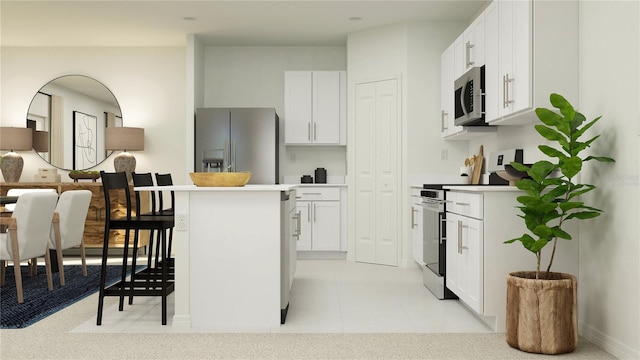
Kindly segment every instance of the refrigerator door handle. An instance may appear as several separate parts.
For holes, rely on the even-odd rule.
[[[229,161],[229,140],[227,139],[225,139],[224,144],[223,163],[223,165],[221,171],[224,172],[228,171]]]
[[[230,171],[235,172],[236,170],[236,142],[235,140],[231,140],[232,148],[232,157],[230,165]]]

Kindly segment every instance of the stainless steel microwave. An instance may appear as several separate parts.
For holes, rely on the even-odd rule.
[[[487,125],[485,121],[485,98],[484,94],[485,86],[485,66],[472,68],[454,82],[454,96],[455,120],[454,122],[456,126],[470,126]]]

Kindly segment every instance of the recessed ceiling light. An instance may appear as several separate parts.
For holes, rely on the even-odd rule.
[[[362,20],[362,18],[357,16],[352,16],[354,17],[350,17],[349,20],[354,21],[358,21]]]
[[[183,20],[187,21],[191,21],[196,20],[196,18],[191,16],[186,16],[182,18]]]

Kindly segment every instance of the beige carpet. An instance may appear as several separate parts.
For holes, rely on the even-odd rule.
[[[97,301],[97,293],[25,329],[0,331],[0,359],[228,359],[539,359],[547,356],[525,353],[512,349],[505,343],[504,334],[302,334],[106,334],[69,333],[78,325],[95,316]],[[563,359],[615,359],[609,354],[582,339],[575,353],[559,356]],[[116,302],[117,298],[106,298],[106,307]]]

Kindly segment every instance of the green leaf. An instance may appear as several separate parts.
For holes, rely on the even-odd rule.
[[[562,116],[548,109],[544,108],[535,108],[535,112],[537,116],[541,121],[543,123],[549,126],[555,127],[564,120]]]
[[[528,250],[532,252],[537,253],[541,251],[548,243],[549,241],[546,239],[541,238],[536,241],[528,247]]]
[[[584,159],[583,160],[583,161],[587,161],[594,160],[602,162],[615,162],[615,160],[611,158],[607,157],[599,157],[593,156],[589,156]]]
[[[571,235],[566,232],[559,227],[557,226],[551,229],[553,233],[554,236],[563,239],[570,240],[572,239]]]
[[[570,121],[570,125],[572,133],[576,131],[579,127],[586,119],[584,115],[580,113],[576,112],[574,118]],[[576,138],[572,136],[572,140],[576,139]]]
[[[528,172],[530,168],[528,166],[521,164],[517,162],[511,162],[510,165],[515,169],[522,172]]]
[[[542,160],[532,165],[530,170],[528,173],[533,179],[533,181],[539,183],[543,181],[548,175],[556,169],[556,165],[548,161]]]
[[[556,149],[546,145],[542,145],[538,146],[541,152],[550,157],[552,157],[563,158],[567,156],[562,152]]]
[[[582,208],[584,207],[584,203],[582,202],[564,202],[559,204],[560,209],[564,212],[566,212],[570,210],[578,208]]]
[[[586,124],[581,128],[580,129],[574,128],[577,129],[573,132],[571,140],[575,141],[576,140],[581,136],[599,120],[601,119],[601,115],[590,122]],[[584,118],[584,117],[581,113],[580,115]]]
[[[582,212],[579,212],[573,213],[567,216],[566,219],[567,220],[575,218],[582,219],[588,219],[597,217],[601,215],[601,213],[600,212],[592,211],[586,211]]]
[[[572,178],[580,172],[582,168],[582,159],[576,156],[572,156],[572,157],[560,160],[559,166],[561,171],[563,175],[570,179]]]

